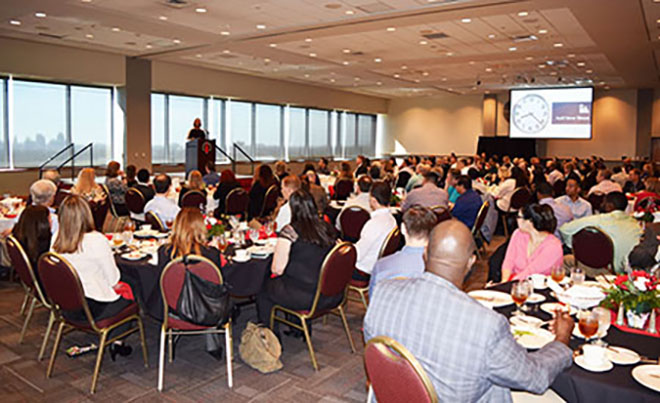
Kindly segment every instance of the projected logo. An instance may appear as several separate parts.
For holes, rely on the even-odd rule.
[[[584,102],[560,102],[552,104],[552,124],[590,124],[591,120],[591,104]]]
[[[521,99],[513,106],[512,113],[512,117],[513,123],[517,128],[523,132],[530,134],[538,133],[546,127],[550,119],[550,109],[548,104],[544,98],[535,94],[528,94]]]

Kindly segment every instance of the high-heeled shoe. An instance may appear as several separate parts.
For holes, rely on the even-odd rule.
[[[121,343],[114,343],[109,346],[109,351],[111,359],[114,362],[116,358],[117,353],[118,354],[123,357],[129,356],[132,352],[132,347],[129,345]]]

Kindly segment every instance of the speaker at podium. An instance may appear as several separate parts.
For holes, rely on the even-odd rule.
[[[194,170],[199,170],[203,175],[205,172],[205,167],[209,161],[215,164],[215,140],[211,140],[198,138],[187,141],[186,146],[186,162],[185,166],[186,178],[190,172]]]

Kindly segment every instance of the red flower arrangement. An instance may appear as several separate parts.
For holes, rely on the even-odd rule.
[[[645,313],[660,307],[660,280],[656,277],[643,270],[634,270],[630,274],[618,275],[614,282],[614,287],[606,291],[606,296],[601,305],[615,310],[621,303],[626,310],[634,312],[638,314]]]

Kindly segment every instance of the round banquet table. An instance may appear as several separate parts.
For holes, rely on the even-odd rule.
[[[163,317],[163,303],[159,284],[161,272],[158,267],[149,263],[149,257],[135,261],[127,260],[116,254],[115,259],[121,274],[121,280],[127,283],[131,286],[135,297],[142,310],[157,320],[162,321]],[[220,269],[224,283],[229,285],[231,295],[235,297],[246,297],[255,295],[260,292],[266,280],[270,275],[272,256],[265,259],[258,259],[254,258],[244,263],[228,263]]]
[[[601,373],[589,372],[574,364],[558,376],[550,388],[568,402],[592,403],[622,402],[629,403],[660,402],[660,393],[647,388],[638,383],[632,376],[632,369],[642,363],[631,365],[621,365],[615,364],[612,370]],[[607,335],[603,340],[610,345],[631,348],[642,356],[657,360],[660,354],[660,338],[630,333],[618,329],[612,323]],[[530,310],[527,314],[531,316],[535,316],[545,321],[551,319],[550,315],[536,308],[541,303],[533,304],[525,304]],[[515,305],[509,305],[495,310],[510,318],[515,309]],[[503,283],[488,289],[510,293],[512,283]],[[536,290],[534,292],[544,296],[550,302],[556,301],[550,294],[550,289]],[[570,342],[570,347],[574,350],[582,344],[585,340],[573,337]]]

